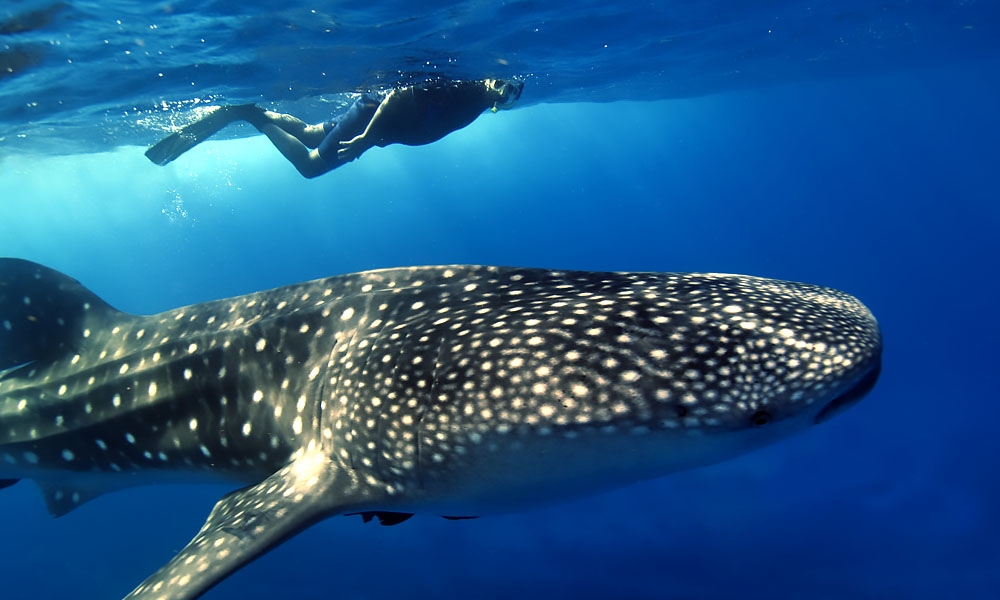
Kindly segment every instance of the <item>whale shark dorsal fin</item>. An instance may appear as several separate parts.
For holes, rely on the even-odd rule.
[[[106,320],[131,316],[116,310],[76,280],[57,271],[29,261],[10,258],[0,258],[0,379],[15,367],[31,363],[48,363],[72,351],[78,351],[85,343],[89,319]]]
[[[342,471],[320,450],[303,453],[288,465],[259,483],[224,496],[215,506],[198,534],[165,565],[139,585],[125,600],[147,600],[168,598],[172,600],[190,600],[198,597],[236,570],[314,523],[357,506],[365,498],[354,479]]]

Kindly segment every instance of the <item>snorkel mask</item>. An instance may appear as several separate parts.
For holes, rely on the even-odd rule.
[[[524,85],[524,81],[509,81],[497,79],[486,79],[485,82],[487,88],[499,95],[499,99],[495,101],[491,111],[495,113],[502,109],[509,109],[516,103],[520,96]]]

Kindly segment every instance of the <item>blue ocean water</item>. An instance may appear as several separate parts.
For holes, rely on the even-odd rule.
[[[771,2],[582,3],[551,8],[535,2],[471,2],[367,3],[163,2],[11,2],[0,11],[0,255],[31,259],[67,272],[122,310],[145,313],[343,272],[411,264],[476,263],[586,269],[737,272],[830,285],[859,296],[879,318],[886,342],[884,373],[874,392],[853,410],[796,438],[732,461],[565,504],[461,523],[422,516],[392,528],[339,517],[313,527],[226,580],[205,598],[558,597],[703,598],[995,598],[1000,587],[1000,447],[996,365],[1000,136],[1000,10],[992,2]],[[36,487],[25,483],[0,491],[0,578],[3,598],[120,598],[188,542],[225,488],[212,485],[139,487],[108,494],[57,520],[48,517]],[[490,115],[430,146],[380,148],[320,179],[305,181],[250,127],[234,126],[164,168],[147,162],[143,149],[211,104],[253,101],[320,122],[342,106],[346,93],[429,77],[522,76],[526,84],[519,108]]]

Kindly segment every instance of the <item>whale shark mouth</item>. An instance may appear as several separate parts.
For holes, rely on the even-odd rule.
[[[848,390],[827,404],[815,417],[814,424],[821,424],[855,404],[867,395],[872,389],[879,378],[881,370],[881,356],[865,375]]]

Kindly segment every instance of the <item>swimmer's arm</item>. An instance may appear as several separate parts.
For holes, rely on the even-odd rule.
[[[387,104],[391,106],[391,103],[400,93],[398,89],[393,89],[383,98],[371,119],[362,133],[349,140],[340,142],[340,148],[338,151],[338,159],[341,161],[350,161],[355,159],[368,149],[376,145],[375,134],[375,129],[378,125],[380,116],[386,114],[387,108]]]

